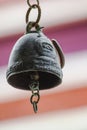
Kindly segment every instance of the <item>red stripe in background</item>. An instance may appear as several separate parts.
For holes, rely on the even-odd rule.
[[[17,4],[19,2],[23,2],[23,0],[0,0],[0,6],[3,6],[8,5],[12,3],[12,4],[16,3]]]
[[[59,26],[50,29],[44,30],[45,34],[51,39],[55,39],[59,41],[60,45],[61,45],[63,50],[65,53],[79,51],[79,50],[83,50],[87,49],[87,21],[84,21],[83,23],[72,25],[73,26],[68,25],[67,29],[66,27],[64,27],[60,29],[59,30]],[[0,39],[0,66],[5,65],[8,63],[9,56],[12,48],[15,43],[23,34],[19,34],[19,35],[12,36],[5,38]]]
[[[79,88],[74,90],[70,90],[62,92],[58,92],[42,96],[41,97],[41,98],[38,105],[38,114],[40,113],[56,111],[71,109],[82,106],[87,106],[87,86],[82,86],[82,88]],[[25,116],[29,116],[34,114],[32,106],[30,103],[28,97],[27,99],[23,99],[10,102],[4,103],[0,103],[0,119],[1,121],[9,119],[21,117]]]
[[[5,7],[7,5],[8,6],[10,4],[14,4],[23,3],[24,1],[24,0],[0,0],[0,7]],[[35,3],[35,0],[31,0],[31,2]],[[25,0],[25,2],[26,4],[27,2],[27,0]],[[43,0],[40,1],[42,2]],[[50,0],[50,1],[51,1],[52,0]]]

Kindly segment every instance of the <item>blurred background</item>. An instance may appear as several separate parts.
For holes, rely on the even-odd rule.
[[[26,25],[25,20],[25,15],[28,8],[26,0],[0,0],[0,130],[23,130],[27,129],[38,130],[49,130],[47,129],[54,130],[59,130],[57,129],[64,130],[87,130],[87,0],[40,0],[40,3],[42,11],[42,15],[40,25],[45,27],[42,31],[51,39],[56,39],[60,44],[64,52],[65,58],[65,66],[63,69],[63,75],[64,75],[62,84],[57,87],[53,88],[49,90],[40,91],[41,98],[38,104],[38,113],[34,114],[32,106],[29,100],[31,94],[29,91],[25,91],[14,88],[7,84],[6,77],[6,72],[9,56],[13,46],[15,43],[25,32]],[[36,18],[36,13],[34,12],[31,17],[34,19]],[[34,3],[37,2],[34,0],[30,0]]]

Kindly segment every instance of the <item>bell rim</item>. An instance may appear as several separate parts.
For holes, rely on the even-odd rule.
[[[31,72],[33,71],[40,72],[49,73],[55,75],[56,75],[59,79],[60,75],[58,77],[58,73],[55,73],[55,74],[47,70],[46,71],[46,72],[43,70],[39,70],[41,69],[37,70],[39,69],[35,70],[31,69],[33,70],[25,70],[18,72],[11,72],[8,74],[6,76],[7,79],[13,75],[22,73]],[[63,73],[61,76],[62,79],[63,75]],[[11,73],[12,73],[12,74],[11,75]]]
[[[62,75],[59,75],[55,73],[55,74],[49,71],[45,71],[47,72],[40,70],[30,70],[32,71],[28,70],[24,70],[26,71],[14,72],[12,73],[7,76],[6,77],[8,83],[12,86],[16,88],[16,86],[12,85],[12,83],[10,81],[11,76],[14,76],[18,74],[30,72],[34,71],[39,72],[49,73],[54,76],[56,76],[57,79],[58,77],[59,83],[55,86],[54,87],[55,87],[60,84],[62,83],[63,72]],[[22,89],[20,88],[18,87],[18,89]],[[24,89],[22,90],[26,90],[28,89]],[[50,90],[52,87],[49,88]],[[42,90],[44,89],[39,89]],[[61,76],[61,77],[60,78],[60,76]],[[45,87],[45,89],[46,89],[46,88]],[[48,88],[47,88],[47,89],[48,89]]]

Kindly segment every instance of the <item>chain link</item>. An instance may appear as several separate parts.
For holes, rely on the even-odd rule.
[[[30,101],[33,106],[34,112],[36,113],[38,109],[37,107],[37,103],[38,103],[40,99],[39,90],[39,81],[36,81],[32,80],[29,86],[30,90],[32,91],[32,95],[30,99]]]
[[[27,4],[29,5],[29,9],[27,10],[26,17],[26,25],[27,23],[26,29],[26,33],[28,33],[31,29],[35,27],[35,28],[37,31],[39,27],[40,30],[39,22],[41,17],[41,9],[39,5],[39,1],[37,0],[37,4],[33,4],[31,5],[29,0],[27,0]],[[30,20],[29,16],[31,12],[33,9],[37,9],[38,11],[38,15],[36,21],[30,21]]]
[[[27,0],[27,4],[31,7],[33,5],[30,4],[30,0]],[[37,1],[37,5],[39,5],[39,0],[35,0]]]

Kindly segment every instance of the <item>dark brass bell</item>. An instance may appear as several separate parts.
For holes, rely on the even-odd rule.
[[[18,88],[26,90],[30,90],[29,85],[31,82],[32,78],[32,74],[37,74],[35,75],[36,77],[34,78],[38,79],[39,83],[39,88],[40,90],[47,89],[54,87],[58,85],[62,82],[63,72],[62,74],[62,69],[64,65],[64,56],[60,46],[59,45],[55,40],[49,40],[41,31],[39,32],[35,31],[31,31],[27,34],[26,34],[19,39],[14,46],[9,59],[8,67],[6,75],[7,80],[9,84],[16,88]]]

